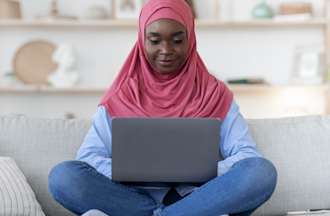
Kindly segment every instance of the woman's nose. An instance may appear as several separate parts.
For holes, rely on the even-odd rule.
[[[170,43],[169,42],[166,42],[162,43],[162,44],[160,48],[161,50],[161,54],[171,54],[173,51],[173,49]]]

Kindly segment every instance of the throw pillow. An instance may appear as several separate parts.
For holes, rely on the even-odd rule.
[[[45,216],[41,209],[40,205],[37,201],[35,195],[23,174],[13,159],[8,157],[0,157],[0,215],[30,216]]]

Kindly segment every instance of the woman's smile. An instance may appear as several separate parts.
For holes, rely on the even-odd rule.
[[[172,67],[174,65],[175,61],[174,59],[165,59],[163,60],[161,59],[156,62],[158,62],[160,66],[165,67]]]

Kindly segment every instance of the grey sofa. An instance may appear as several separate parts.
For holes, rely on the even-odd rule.
[[[251,132],[257,143],[258,148],[264,155],[274,163],[278,170],[278,184],[273,197],[258,210],[254,215],[282,215],[289,211],[311,209],[330,208],[330,117],[312,117],[305,117],[281,119],[248,120]],[[52,200],[47,188],[47,179],[50,169],[61,161],[73,159],[90,125],[90,120],[57,120],[28,118],[21,115],[0,116],[0,156],[6,156],[13,157],[27,178],[37,197],[46,216],[65,216],[73,215]]]

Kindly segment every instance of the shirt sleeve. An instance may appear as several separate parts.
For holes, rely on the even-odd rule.
[[[76,159],[87,163],[96,169],[97,171],[111,179],[112,177],[112,172],[111,168],[112,161],[111,156],[112,158],[111,147],[111,119],[106,110],[104,106],[99,106],[95,115],[93,119],[92,125],[84,139],[84,140],[76,155]]]
[[[226,117],[222,123],[220,134],[221,137],[220,150],[225,160],[218,162],[218,176],[225,174],[235,163],[243,159],[251,157],[261,157],[261,155],[256,149],[256,145],[249,131],[248,126],[245,120],[241,114],[238,105],[233,101],[231,105],[230,109]]]

